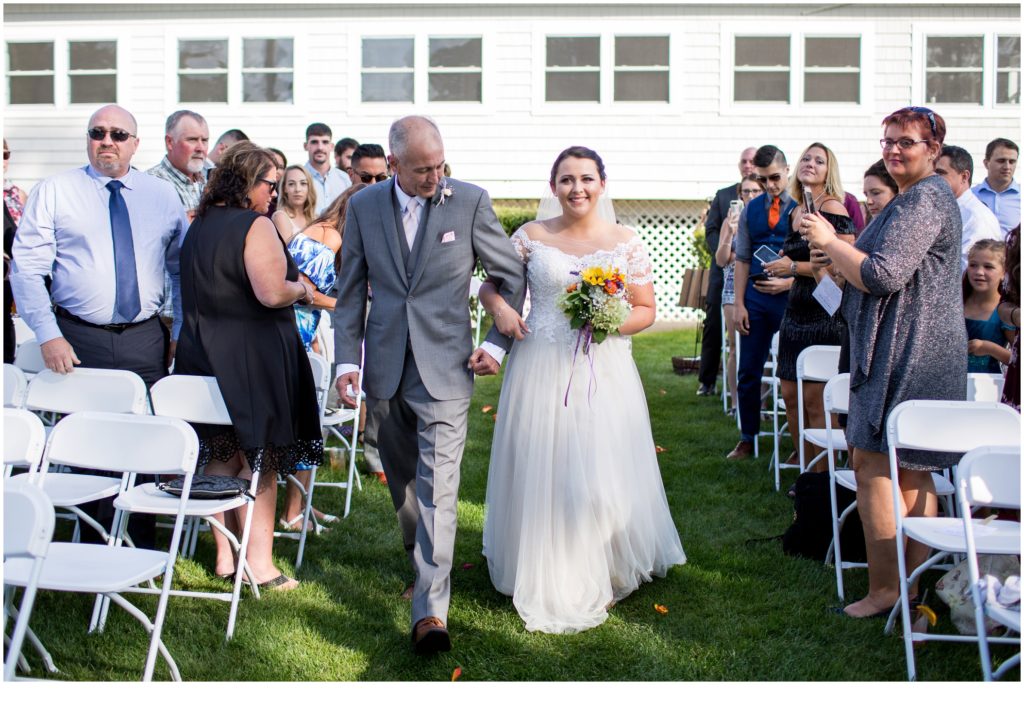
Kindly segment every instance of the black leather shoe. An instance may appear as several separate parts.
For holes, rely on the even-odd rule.
[[[697,396],[713,396],[716,394],[714,386],[703,384],[702,383],[696,393]]]
[[[438,652],[446,652],[451,650],[451,644],[450,637],[445,625],[439,618],[430,616],[419,620],[413,628],[412,635],[414,650],[417,654],[424,655],[434,654]]]

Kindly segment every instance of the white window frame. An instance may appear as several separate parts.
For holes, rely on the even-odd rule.
[[[817,22],[795,25],[791,22],[765,22],[755,23],[741,22],[720,24],[720,110],[723,115],[796,115],[821,116],[850,115],[863,116],[873,114],[874,100],[873,80],[869,80],[869,72],[873,71],[875,57],[874,42],[875,25],[868,23],[846,22]],[[766,101],[736,101],[734,97],[735,53],[735,41],[736,37],[790,37],[790,102]],[[859,103],[845,102],[806,102],[804,98],[804,85],[807,68],[805,64],[805,42],[806,38],[860,38]],[[833,72],[833,69],[814,68],[811,73]]]
[[[995,109],[1001,113],[1008,111],[1018,112],[1022,105],[1013,103],[997,103],[995,99],[997,75],[997,45],[995,40],[996,36],[1019,36],[1020,32],[998,29],[994,21],[982,22],[965,21],[954,23],[914,23],[913,28],[913,41],[912,90],[912,104],[933,107],[948,121],[947,115],[962,116],[977,116],[979,111]],[[982,82],[982,104],[944,103],[929,105],[925,103],[926,51],[926,39],[930,36],[979,36],[983,37]]]
[[[305,114],[306,86],[301,76],[307,75],[306,64],[307,59],[302,34],[289,25],[283,25],[280,32],[269,34],[265,23],[232,23],[229,29],[200,27],[192,29],[169,27],[164,35],[165,45],[164,69],[165,73],[164,112],[168,114],[179,109],[189,109],[202,114],[208,121],[217,120],[237,121],[239,108],[258,107],[261,116],[276,117],[292,117]],[[291,39],[293,43],[293,93],[291,102],[244,102],[242,85],[243,65],[243,39]],[[178,65],[178,44],[179,40],[228,40],[227,89],[227,102],[189,102],[179,100]],[[218,71],[203,69],[194,72],[207,73]],[[247,72],[259,72],[256,68]]]
[[[112,75],[116,76],[118,72],[119,58],[117,54],[117,47],[118,41],[114,39],[87,38],[89,39],[69,39],[64,46],[67,53],[68,71],[67,69],[68,81],[68,101],[71,103],[71,77],[78,76],[91,76]],[[71,62],[70,51],[70,44],[76,42],[103,43],[115,42],[115,69],[72,69],[70,66]],[[71,104],[99,105],[106,104],[111,101],[102,101],[98,102],[80,102]],[[117,102],[120,97],[115,79],[115,97],[113,102]]]
[[[258,105],[262,106],[269,105],[294,104],[296,99],[295,94],[295,88],[297,80],[296,67],[296,58],[295,53],[300,42],[298,38],[293,34],[286,36],[275,36],[264,33],[257,35],[244,35],[239,38],[238,45],[238,54],[239,98],[244,105]],[[245,68],[244,63],[244,40],[292,40],[293,63],[291,68]],[[244,76],[248,74],[281,74],[292,72],[293,79],[292,84],[292,99],[288,102],[244,101]],[[230,62],[228,68],[230,72],[231,67]],[[230,41],[229,43],[229,56],[230,54]]]
[[[353,93],[358,92],[358,103],[368,105],[410,105],[415,104],[417,93],[416,71],[419,60],[415,35],[396,35],[363,36],[358,39],[358,57],[359,71],[358,80],[353,83],[354,88]],[[362,64],[363,44],[363,39],[376,40],[394,40],[413,41],[413,65],[409,67],[378,67],[364,68]],[[375,75],[413,75],[413,101],[363,101],[362,90],[362,81],[364,73]]]
[[[493,49],[496,43],[496,33],[490,29],[482,29],[479,22],[453,20],[443,27],[421,22],[388,22],[388,31],[376,32],[358,28],[350,28],[348,35],[349,84],[352,88],[348,103],[348,113],[356,116],[393,119],[406,114],[415,109],[434,116],[493,115],[497,109],[495,87],[497,79]],[[410,37],[413,41],[413,100],[408,102],[362,102],[362,39],[393,39]],[[430,38],[481,38],[481,102],[429,101],[429,73],[434,72],[471,72],[462,68],[438,70],[429,67],[429,42]],[[408,69],[394,69],[401,73]]]
[[[677,22],[667,22],[660,26],[645,22],[594,21],[574,23],[572,31],[558,31],[539,22],[533,34],[532,59],[532,114],[537,115],[568,116],[581,114],[581,109],[599,109],[602,115],[625,116],[672,115],[678,114],[682,100],[684,83],[683,56],[686,34]],[[548,37],[594,37],[600,37],[600,93],[598,102],[548,102],[546,98],[546,75],[547,69],[546,42]],[[668,37],[669,53],[667,66],[669,97],[668,101],[614,101],[615,53],[615,37]],[[620,70],[646,70],[641,67],[624,67]]]
[[[185,37],[177,37],[174,42],[173,68],[174,68],[173,88],[176,98],[184,104],[201,105],[225,105],[230,97],[230,42],[227,36],[220,37],[203,37],[199,38]],[[179,68],[181,41],[222,41],[227,43],[226,55],[228,64],[224,69],[208,68]],[[223,75],[227,77],[227,84],[225,102],[189,102],[180,100],[180,78],[184,75]]]
[[[482,103],[484,88],[484,38],[479,34],[447,34],[429,33],[425,41],[426,56],[424,69],[426,74],[424,89],[427,103],[431,105],[444,104],[454,104],[469,105]],[[460,67],[456,66],[448,67],[430,67],[429,62],[429,45],[431,39],[481,39],[481,50],[480,65],[475,67],[469,66]],[[481,78],[481,101],[430,101],[429,96],[429,79],[432,74],[442,75],[447,74],[479,74]],[[414,84],[415,82],[415,66],[414,68]]]
[[[1020,103],[1000,103],[997,99],[998,85],[998,77],[1000,73],[1009,73],[1015,70],[1020,74],[1021,72],[1021,65],[1015,68],[1003,68],[999,66],[998,59],[998,39],[1001,37],[1011,37],[1016,36],[1019,40],[1021,36],[1019,32],[1015,34],[1011,32],[1002,33],[996,31],[993,36],[993,80],[992,84],[993,94],[993,104],[1001,106],[1014,106],[1015,104],[1019,107]]]
[[[5,36],[3,46],[3,109],[13,115],[48,107],[61,110],[62,115],[78,119],[87,119],[101,103],[70,103],[70,41],[112,41],[116,43],[116,68],[113,72],[116,76],[116,94],[119,101],[124,101],[126,92],[125,62],[130,53],[133,38],[128,35],[122,36],[90,33],[89,27],[55,27],[51,25],[19,25],[17,38]],[[38,43],[51,41],[54,45],[54,65],[53,69],[54,103],[10,104],[7,43]],[[104,71],[83,71],[82,74],[98,74]],[[15,75],[31,75],[35,72],[15,73]],[[47,75],[45,71],[38,75]]]

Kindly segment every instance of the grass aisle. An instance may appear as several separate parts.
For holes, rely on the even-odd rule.
[[[669,357],[692,352],[693,331],[646,333],[634,341],[634,355],[647,391],[655,442],[666,449],[659,457],[668,500],[689,561],[617,605],[604,625],[581,634],[562,636],[526,633],[509,599],[492,590],[481,553],[483,509],[493,413],[482,413],[484,405],[497,406],[500,378],[479,380],[470,413],[469,437],[464,458],[450,621],[454,651],[425,660],[413,655],[409,639],[409,605],[399,598],[409,574],[387,488],[373,482],[354,495],[352,516],[309,544],[297,592],[266,594],[259,602],[243,596],[234,640],[225,644],[226,603],[172,598],[164,638],[186,680],[448,680],[457,665],[467,680],[905,680],[902,639],[882,636],[882,621],[849,621],[826,611],[836,603],[833,572],[819,563],[785,557],[778,542],[745,545],[746,540],[782,533],[792,518],[792,502],[772,489],[765,457],[737,464],[723,459],[736,440],[735,423],[722,414],[720,400],[695,397],[696,378],[673,375]],[[146,639],[139,625],[115,607],[103,635],[85,634],[92,602],[87,597],[45,593],[40,598],[31,624],[50,649],[66,680],[133,680],[141,677]],[[926,680],[980,679],[976,645],[931,642],[917,652],[919,675]],[[176,584],[226,590],[211,574],[212,550],[206,535],[194,562],[180,560]],[[290,574],[296,546],[293,541],[278,541],[279,565]],[[340,513],[340,494],[319,490],[316,504],[327,512]],[[860,570],[847,576],[847,591],[856,598],[865,591],[866,578]],[[156,678],[168,678],[165,666],[158,661]],[[35,675],[42,669],[26,644]],[[669,608],[665,616],[655,611],[655,603]],[[155,597],[142,604],[152,612]]]

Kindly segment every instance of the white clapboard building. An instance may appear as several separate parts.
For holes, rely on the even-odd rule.
[[[405,113],[429,114],[440,124],[455,177],[483,184],[498,203],[536,200],[543,191],[552,159],[565,146],[582,143],[603,155],[620,219],[640,230],[655,259],[660,319],[695,318],[675,305],[683,270],[695,260],[690,237],[706,198],[737,178],[738,153],[746,146],[775,143],[794,160],[808,143],[821,140],[836,152],[845,186],[860,197],[862,171],[879,157],[880,119],[901,105],[930,105],[948,120],[948,140],[972,152],[980,171],[985,143],[998,136],[1020,141],[1020,3],[1008,2],[807,3],[502,1],[358,2],[3,4],[4,133],[13,152],[8,176],[26,189],[51,173],[83,163],[86,119],[100,104],[118,102],[136,114],[141,142],[135,165],[148,168],[163,156],[163,119],[183,106],[206,116],[214,139],[228,128],[240,128],[259,144],[281,148],[291,161],[304,161],[303,130],[313,120],[330,124],[335,136],[385,144],[389,122]]]

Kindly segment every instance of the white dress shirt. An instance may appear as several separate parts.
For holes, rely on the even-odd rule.
[[[40,343],[62,336],[50,302],[87,322],[102,325],[113,323],[116,289],[116,276],[109,207],[110,193],[105,186],[111,179],[86,166],[57,174],[42,181],[30,194],[13,244],[14,262],[10,279],[18,309]],[[131,223],[141,307],[135,322],[147,320],[158,312],[164,297],[164,271],[170,276],[174,306],[174,325],[171,336],[176,340],[181,322],[179,255],[181,241],[189,225],[175,189],[170,183],[132,168],[120,180]],[[52,286],[48,296],[44,282],[46,275],[52,275]]]
[[[957,198],[962,220],[962,271],[967,270],[968,251],[976,241],[984,239],[992,239],[1003,240],[1004,236],[999,221],[993,212],[968,188]]]

